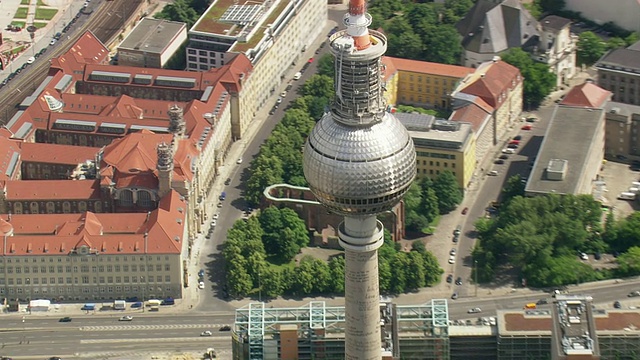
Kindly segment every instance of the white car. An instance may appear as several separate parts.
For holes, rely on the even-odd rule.
[[[213,335],[212,332],[207,330],[207,331],[202,332],[200,335],[201,336],[211,336]]]
[[[580,258],[583,260],[588,260],[589,258],[587,254],[583,252],[580,254]]]
[[[200,281],[198,285],[198,288],[201,289],[205,289],[205,285],[204,282]]]
[[[498,176],[498,172],[495,170],[493,170],[487,173],[489,174],[486,175],[491,176]]]
[[[286,89],[284,92],[283,90],[280,94],[280,98],[281,96],[282,98],[286,97],[287,93]]]
[[[51,40],[49,45],[51,46],[55,45],[57,41],[56,39],[53,39]]]
[[[456,254],[456,249],[454,248],[452,248],[450,252],[450,256],[455,256]]]
[[[217,213],[215,214],[214,214],[212,218],[213,220],[217,220],[219,218],[219,214]]]
[[[471,314],[480,313],[482,312],[481,308],[477,307],[476,308],[472,308],[468,310],[468,313]]]
[[[505,154],[513,154],[515,153],[515,149],[507,148],[506,148],[502,150],[502,153]]]
[[[35,62],[35,57],[31,56],[33,57],[29,57],[27,61],[27,64],[33,64],[31,63]]]
[[[293,77],[293,80],[299,80],[301,78],[302,74],[301,72],[297,72]]]
[[[282,97],[278,97],[277,102],[276,100],[276,104],[281,104],[283,100],[283,99]]]
[[[454,264],[455,262],[455,256],[452,255],[452,257],[451,255],[448,261],[449,264]]]
[[[241,164],[243,161],[243,159],[242,158],[238,158],[236,162],[237,164]]]
[[[119,321],[132,321],[133,319],[133,317],[131,316],[124,316],[120,318],[119,317]]]

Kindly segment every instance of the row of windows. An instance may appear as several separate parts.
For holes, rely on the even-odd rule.
[[[434,166],[434,165],[438,167],[440,166],[440,161],[429,161],[429,166]],[[450,163],[444,162],[442,163],[444,168],[448,168]],[[422,164],[424,166],[428,165],[426,160],[422,160]],[[455,163],[451,163],[451,168],[456,168],[456,164]],[[421,165],[420,162],[421,160],[416,160],[416,164],[419,166]]]
[[[441,80],[442,84],[442,85],[447,86],[448,84],[452,86],[456,84],[457,80],[453,79],[452,79],[448,81],[446,80],[448,79],[439,79],[437,78],[433,80],[433,84],[438,85],[439,85],[440,81]],[[416,76],[415,79],[418,83],[422,83],[423,76]],[[431,83],[431,78],[426,76],[425,81],[426,85]],[[414,77],[413,75],[409,75],[409,81],[412,82],[414,81]]]
[[[192,49],[188,49],[188,54],[191,55],[196,55],[196,54],[200,56],[215,58],[218,54],[217,52],[211,51],[200,50]],[[219,53],[219,57],[221,58],[225,55],[223,53]]]
[[[448,159],[455,160],[457,155],[453,154],[431,153],[429,152],[417,151],[416,154],[419,157],[427,157],[443,159]]]
[[[617,79],[615,75],[610,75],[609,78],[610,81],[614,81],[619,80],[620,83],[625,83],[627,78],[623,76],[621,76],[618,78]],[[607,74],[602,73],[600,76],[601,79],[607,79]],[[635,80],[634,78],[630,78],[629,81],[630,84],[635,84]]]
[[[440,170],[428,169],[428,174],[430,175],[438,175],[440,174]],[[427,173],[427,169],[419,169],[417,170],[420,174],[420,172],[424,175],[426,175]],[[453,175],[456,176],[456,172],[452,172]]]
[[[189,69],[196,70],[200,70],[205,71],[209,70],[209,66],[204,64],[201,64],[199,65],[195,63],[189,63],[188,66]]]
[[[94,256],[88,257],[73,257],[65,256],[64,258],[66,262],[72,262],[70,261],[77,262],[79,258],[81,262],[88,262],[89,257],[93,263],[95,262],[97,257],[98,262],[103,262],[106,258],[106,262],[111,262],[113,259],[115,262],[119,262],[121,258],[123,262],[127,262],[128,260],[135,261],[144,261],[146,257],[142,256],[138,256],[134,255],[130,256],[122,255],[124,256],[107,256],[102,255],[98,257]],[[22,258],[16,257],[17,258],[8,257],[6,259],[6,263],[20,263]],[[22,262],[28,263],[30,259],[33,263],[37,262],[37,257],[31,257],[29,258],[24,258]],[[148,255],[147,258],[148,261],[153,261],[154,257],[152,255]],[[156,256],[156,261],[162,261],[162,256]],[[0,257],[0,263],[5,263],[5,257]],[[164,259],[165,261],[169,261],[169,256],[165,254]],[[48,257],[49,262],[54,262],[54,257]],[[57,257],[57,262],[62,262],[63,257]],[[45,262],[45,257],[40,257],[40,262]]]
[[[27,266],[22,267],[20,266],[7,266],[5,271],[8,273],[20,273],[24,272],[25,273],[47,273],[47,269],[49,273],[72,273],[70,272],[78,273],[79,271],[84,273],[89,272],[89,265],[73,266],[68,265],[66,266],[59,265],[57,266],[39,266],[41,267],[35,266],[31,267]],[[105,272],[105,268],[107,272],[118,272],[122,271],[126,272],[130,271],[129,269],[134,272],[138,270],[142,272],[147,271],[154,271],[154,265],[131,265],[107,265],[106,266],[100,265],[100,266],[91,266],[91,272]],[[162,271],[163,265],[157,264],[155,267],[155,271]],[[164,264],[164,271],[170,271],[171,269],[170,264]],[[4,273],[5,267],[1,265],[0,269],[0,273]]]
[[[439,89],[441,88],[434,88],[433,94],[436,95],[446,95],[450,90],[445,88]],[[424,93],[429,94],[431,94],[431,87],[426,87],[424,91]],[[417,91],[415,90],[413,85],[410,85],[408,90],[411,91]],[[423,90],[422,86],[418,86],[417,89],[418,92],[423,92]],[[406,87],[400,87],[399,90],[402,91],[407,91]]]
[[[204,58],[205,57],[198,58],[194,56],[189,56],[188,59],[189,62],[195,63],[199,62],[200,63],[206,64],[208,63],[214,66],[216,66],[216,59],[212,59]],[[221,65],[225,64],[224,63],[223,59],[222,61],[221,59]]]
[[[0,285],[5,285],[5,280],[7,285],[19,285],[23,285],[58,284],[90,284],[90,280],[89,276],[82,276],[81,278],[73,277],[28,278],[24,279],[20,278],[7,278],[9,279],[0,278]],[[93,277],[91,284],[120,283],[136,283],[155,282],[159,283],[163,282],[163,275],[157,275],[147,277],[143,276],[122,276]],[[171,275],[164,275],[164,282],[171,282]]]
[[[78,294],[82,292],[86,294],[91,292],[96,293],[113,293],[115,289],[115,293],[130,292],[137,293],[140,291],[148,291],[150,294],[156,291],[162,291],[162,287],[153,286],[148,288],[140,288],[141,290],[136,286],[114,286],[98,287],[96,286],[90,287],[84,286],[86,287],[58,287],[56,292],[56,288],[32,288],[28,289],[18,288],[9,288],[7,289],[0,287],[0,294],[4,294],[7,293],[11,295],[16,294],[29,294],[33,295],[41,293],[44,294],[48,293],[55,294],[70,294],[74,293]],[[173,290],[171,286],[165,286],[164,289],[167,293]]]

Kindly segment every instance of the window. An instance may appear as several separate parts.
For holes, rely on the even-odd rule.
[[[162,271],[162,265],[158,265],[160,264],[156,265],[156,271],[158,272]]]
[[[47,278],[42,278],[41,281],[42,284],[47,284]]]
[[[73,266],[73,272],[76,273],[78,272],[78,266]]]
[[[97,272],[97,266],[92,266],[92,272],[95,272],[93,273]]]
[[[136,272],[137,270],[137,265],[131,265],[131,271]]]
[[[170,271],[170,264],[165,264],[165,271]]]
[[[21,273],[22,271],[22,267],[18,266],[15,267],[15,272],[17,273]]]
[[[192,49],[188,49],[187,52],[189,54],[196,54],[196,50]]]
[[[198,55],[203,56],[207,56],[207,54],[208,56],[207,51],[204,51],[200,50],[198,54]]]
[[[158,275],[157,277],[156,275],[156,282],[158,282],[158,283],[162,282],[162,276]]]
[[[112,272],[113,270],[113,266],[111,265],[107,265],[107,272]]]
[[[122,277],[118,276],[114,279],[117,280],[114,282],[118,283],[121,283],[121,278]]]
[[[72,278],[70,277],[66,277],[66,284],[72,284]]]
[[[51,273],[55,273],[55,267],[53,266],[49,266],[49,272]]]
[[[114,277],[110,276],[108,277],[107,278],[107,282],[109,283],[113,283],[113,278]]]
[[[58,282],[59,284],[63,284],[64,282],[64,278],[62,277],[58,277]]]
[[[195,56],[188,56],[188,61],[193,62],[197,62],[197,57]]]
[[[32,269],[33,273],[38,273],[38,268],[37,266],[33,266]]]
[[[140,271],[143,272],[145,271],[145,266],[144,265],[140,265]]]
[[[116,272],[120,272],[120,265],[115,265],[115,270]]]
[[[87,265],[82,265],[81,267],[81,271],[84,273],[89,272],[89,266]]]
[[[167,275],[165,277],[165,281],[166,283],[170,283],[171,282],[170,277],[171,276]]]
[[[104,272],[104,266],[100,266],[98,267],[99,271],[100,272]]]
[[[129,276],[124,276],[124,277],[123,280],[124,278],[124,283],[129,283]]]
[[[14,267],[11,266],[7,267],[7,273],[13,273],[13,268]]]

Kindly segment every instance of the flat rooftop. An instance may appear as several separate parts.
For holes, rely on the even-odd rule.
[[[462,150],[472,133],[472,126],[470,123],[440,119],[435,119],[432,115],[407,113],[394,113],[396,117],[407,129],[414,142],[415,146],[455,151]]]
[[[260,0],[239,2],[236,0],[214,0],[205,13],[199,18],[190,31],[228,36],[232,38],[238,35],[246,28],[261,21],[268,9],[265,5],[273,3]]]
[[[584,171],[584,167],[588,160],[589,151],[596,139],[594,138],[600,127],[604,109],[592,109],[569,107],[558,105],[555,109],[525,189],[526,194],[547,194],[551,193],[562,194],[576,194],[580,180]],[[568,169],[563,180],[549,180],[547,176],[547,167],[552,159],[567,160]]]
[[[178,22],[169,21],[160,19],[143,18],[118,47],[119,50],[140,50],[152,53],[162,53],[169,45],[172,40],[182,31],[186,31],[186,24]]]

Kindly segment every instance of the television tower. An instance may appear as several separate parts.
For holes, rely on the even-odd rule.
[[[404,126],[391,114],[385,111],[386,105],[383,95],[381,58],[386,51],[387,41],[383,34],[368,29],[372,18],[366,11],[366,0],[350,0],[348,13],[342,18],[347,30],[341,30],[330,37],[330,48],[335,57],[334,100],[330,108],[310,133],[304,151],[304,174],[314,195],[330,211],[345,216],[338,229],[341,246],[345,249],[345,360],[381,360],[381,338],[377,249],[383,244],[383,225],[375,216],[391,209],[406,193],[416,174],[416,155],[412,140]]]

